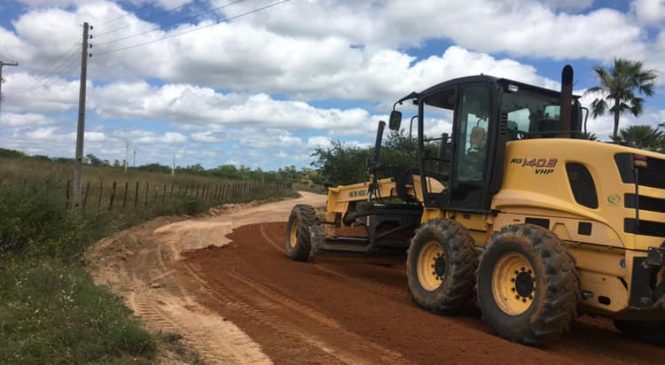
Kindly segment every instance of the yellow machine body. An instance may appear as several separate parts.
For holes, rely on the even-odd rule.
[[[625,219],[635,219],[636,209],[626,207],[624,200],[627,194],[635,194],[636,184],[623,183],[615,159],[616,154],[627,153],[665,161],[665,155],[617,145],[584,140],[554,138],[511,141],[507,142],[502,187],[493,197],[490,214],[464,213],[428,208],[423,209],[421,223],[440,218],[452,219],[465,226],[478,246],[484,246],[494,233],[509,225],[528,223],[535,221],[546,222],[547,228],[556,234],[567,246],[574,259],[580,275],[580,284],[583,295],[581,303],[587,311],[609,314],[616,314],[629,309],[634,257],[645,257],[649,247],[661,247],[664,238],[625,232]],[[368,200],[368,182],[329,188],[325,220],[330,223],[326,227],[326,237],[336,236],[339,230],[351,228],[340,219],[357,203]],[[567,162],[582,164],[589,170],[595,184],[597,196],[597,208],[590,208],[578,203],[572,191],[566,167]],[[395,182],[390,178],[378,180],[379,195],[384,198],[395,197]],[[638,195],[665,200],[665,190],[640,186]],[[639,220],[665,222],[665,213],[639,210]],[[419,176],[414,176],[414,184],[408,187],[409,193],[422,203],[423,197]],[[444,190],[443,184],[428,177],[428,187],[431,191]],[[665,280],[665,271],[661,271],[657,281]],[[579,232],[581,222],[590,232]]]

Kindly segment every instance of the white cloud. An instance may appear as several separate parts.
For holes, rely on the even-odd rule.
[[[637,19],[641,22],[645,24],[652,24],[656,25],[665,19],[665,0],[635,0],[632,4],[632,8],[636,15]]]
[[[289,132],[275,129],[259,130],[251,128],[245,128],[237,131],[237,136],[236,138],[241,146],[245,147],[260,148],[262,149],[276,147],[298,147],[302,144],[302,140],[298,137],[294,136]]]
[[[331,139],[330,137],[322,136],[314,136],[316,137],[312,137],[308,138],[307,142],[307,146],[310,148],[328,148],[332,146]]]
[[[339,34],[353,42],[369,45],[385,45],[390,47],[419,44],[429,38],[446,38],[463,47],[484,52],[504,52],[535,57],[608,59],[612,55],[636,56],[644,54],[644,48],[639,27],[631,23],[630,16],[605,8],[590,11],[583,14],[570,14],[563,11],[557,12],[557,8],[563,10],[579,4],[578,10],[587,7],[591,1],[576,2],[564,0],[537,1],[527,0],[500,1],[482,0],[470,2],[466,0],[431,1],[421,0],[399,0],[387,2],[354,2],[329,0],[289,3],[252,17],[244,18],[240,21],[262,26],[281,34],[319,38],[324,34]],[[240,10],[227,8],[226,13],[230,15]],[[245,4],[245,10],[254,5]]]
[[[18,114],[16,113],[3,113],[0,117],[0,126],[7,127],[14,127],[33,126],[44,125],[54,123],[49,118],[44,115],[35,113]]]
[[[200,142],[213,143],[217,143],[224,142],[229,140],[228,136],[224,134],[216,132],[207,131],[205,132],[201,132],[193,133],[189,136],[192,140]]]
[[[177,132],[166,132],[162,134],[150,131],[135,129],[128,131],[122,131],[118,130],[113,133],[113,137],[119,140],[123,140],[132,144],[144,145],[161,144],[180,144],[188,140],[187,136]]]
[[[266,11],[184,35],[122,51],[102,54],[107,51],[178,34],[213,24],[211,15],[165,30],[120,8],[128,2],[166,9],[188,4],[192,0],[129,0],[118,3],[101,0],[21,0],[31,8],[12,22],[13,28],[0,28],[2,55],[20,63],[19,68],[6,68],[5,100],[1,124],[9,128],[0,137],[2,145],[70,155],[76,117],[80,31],[84,20],[93,24],[93,56],[89,64],[88,117],[97,127],[86,133],[86,149],[110,159],[124,154],[125,139],[140,146],[143,159],[164,159],[181,149],[181,160],[212,165],[221,161],[237,161],[255,166],[305,160],[313,147],[330,145],[329,137],[340,138],[353,145],[364,145],[373,140],[378,122],[396,98],[451,78],[482,73],[557,89],[559,82],[541,76],[536,68],[510,58],[515,55],[539,59],[590,59],[604,62],[616,56],[644,59],[647,65],[665,71],[665,41],[663,0],[636,0],[627,14],[609,9],[589,9],[594,0],[429,1],[419,0],[373,1],[329,0],[289,2]],[[412,56],[410,47],[420,47],[426,40],[449,40],[456,45],[422,58]],[[449,118],[435,115],[426,125],[426,134],[437,135],[450,130]],[[223,14],[231,16],[259,6],[256,2],[246,2],[227,7]],[[600,134],[611,124],[602,119],[590,122],[590,129]],[[657,111],[648,111],[638,120],[653,123],[664,115]],[[144,32],[148,33],[116,42],[108,41]],[[344,107],[346,101],[356,101],[363,107]],[[660,33],[656,39],[649,38],[646,29]],[[210,7],[226,4],[227,0],[213,0]],[[116,122],[130,127],[109,129]],[[626,126],[634,120],[625,116]]]
[[[102,54],[106,51],[194,29],[196,25],[183,25],[167,32],[161,30],[111,44],[103,43],[118,38],[117,34],[104,34],[108,29],[95,29],[101,35],[95,39],[89,74],[90,80],[111,81],[123,80],[132,81],[151,77],[178,83],[191,83],[213,87],[223,87],[247,92],[286,93],[305,99],[389,100],[413,90],[421,89],[436,81],[473,73],[500,73],[542,85],[547,81],[536,76],[534,68],[506,59],[497,59],[482,53],[472,52],[460,47],[452,47],[442,54],[419,61],[405,53],[382,46],[380,41],[377,46],[353,47],[354,40],[343,34],[332,33],[318,38],[296,36],[274,32],[261,26],[240,22],[219,25],[182,36],[116,53]],[[80,38],[79,25],[86,16],[101,20],[124,13],[114,4],[101,2],[83,6],[75,13],[59,9],[41,9],[24,14],[15,23],[17,36],[0,28],[0,39],[7,38],[9,55],[17,59],[31,73],[47,72],[59,59],[70,57],[70,68],[65,61],[63,75],[76,78],[77,50],[71,46]],[[128,27],[119,33],[131,35],[154,29],[154,25],[130,15],[110,27]],[[200,25],[208,25],[211,21],[202,21]]]
[[[594,0],[541,0],[544,4],[549,6],[554,9],[579,10],[585,9],[589,7],[593,4]]]
[[[41,128],[25,133],[25,136],[31,139],[37,140],[52,139],[56,133],[57,129],[57,127],[44,127],[46,128]]]

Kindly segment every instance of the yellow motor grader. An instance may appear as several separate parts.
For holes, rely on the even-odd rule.
[[[498,335],[515,342],[531,345],[543,345],[565,334],[574,318],[581,313],[610,317],[623,334],[665,346],[665,155],[619,145],[586,140],[581,130],[588,112],[572,93],[572,67],[564,67],[560,92],[510,80],[483,75],[454,79],[408,95],[394,103],[388,128],[399,131],[402,116],[397,107],[408,101],[417,106],[417,139],[418,157],[412,166],[388,167],[380,163],[381,143],[385,122],[380,122],[368,182],[329,188],[325,215],[317,216],[311,206],[295,205],[288,220],[285,243],[288,256],[302,262],[322,253],[351,253],[371,255],[406,255],[406,275],[414,303],[427,310],[444,314],[455,313],[477,301],[484,322]],[[441,122],[440,115],[452,115],[452,134],[430,139],[425,133],[427,123]]]

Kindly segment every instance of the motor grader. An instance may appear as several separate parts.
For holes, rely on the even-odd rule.
[[[385,122],[380,122],[368,182],[328,188],[326,212],[318,217],[311,206],[296,205],[289,216],[285,242],[287,256],[300,262],[324,253],[352,253],[364,255],[405,255],[408,286],[414,302],[428,311],[445,314],[456,313],[477,302],[484,322],[498,335],[512,341],[529,345],[543,345],[563,335],[580,313],[610,317],[621,333],[665,346],[665,155],[609,143],[586,140],[582,128],[589,113],[572,93],[572,67],[563,68],[561,90],[555,91],[511,80],[483,75],[454,79],[408,95],[396,102],[390,115],[389,129],[399,130],[402,116],[398,106],[411,101],[417,109],[417,159],[412,166],[384,166],[379,159]],[[431,138],[424,133],[429,123],[441,123],[441,115],[451,116],[452,134]]]

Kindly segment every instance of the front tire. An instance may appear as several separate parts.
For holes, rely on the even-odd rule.
[[[506,227],[493,237],[481,257],[476,280],[478,301],[483,320],[500,336],[512,341],[528,345],[542,345],[556,339],[569,330],[572,321],[577,315],[577,302],[579,295],[579,284],[575,264],[562,242],[551,232],[539,226],[523,224]]]
[[[463,227],[454,221],[446,219],[430,221],[419,229],[411,241],[407,256],[407,275],[409,288],[414,300],[420,307],[436,313],[452,313],[457,312],[464,308],[473,299],[474,275],[477,264],[477,257],[473,240]]]
[[[285,245],[287,256],[296,261],[306,261],[309,259],[311,250],[311,236],[310,229],[316,222],[316,214],[314,208],[308,205],[299,204],[293,207],[288,220],[285,241]]]

